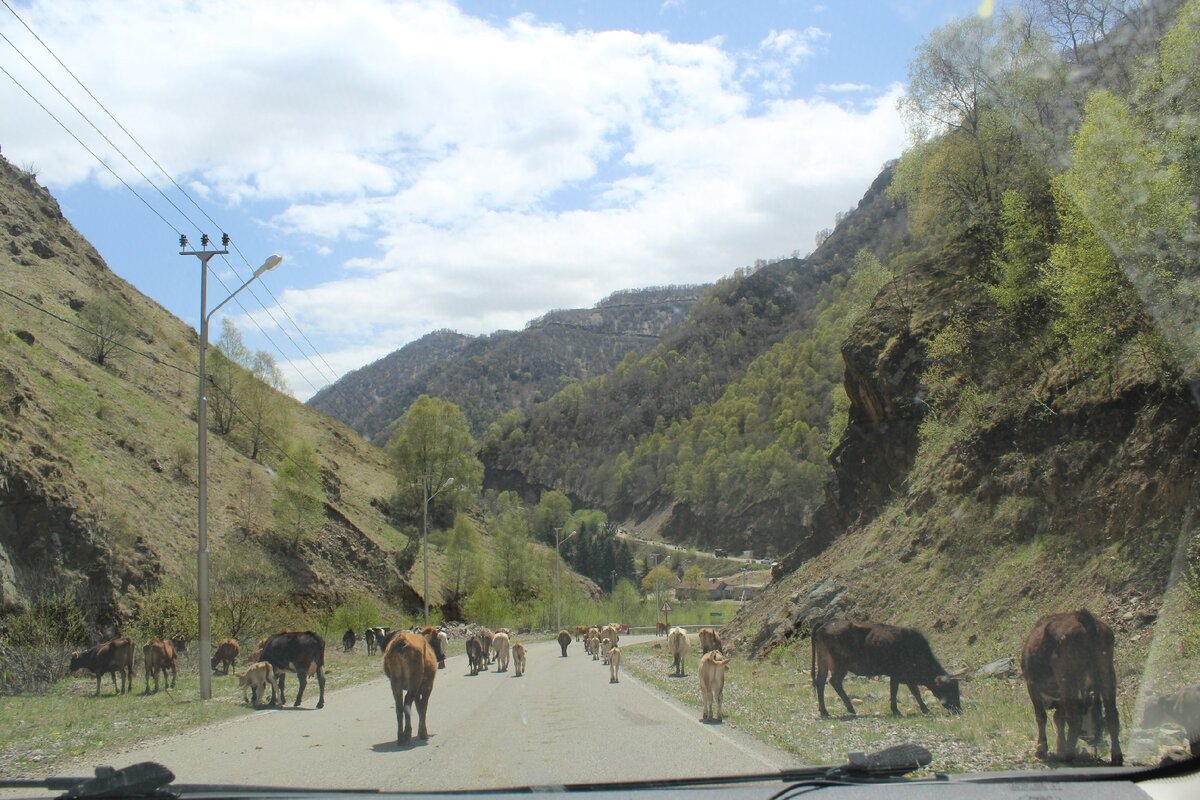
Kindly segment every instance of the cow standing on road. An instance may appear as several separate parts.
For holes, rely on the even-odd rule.
[[[958,681],[947,674],[934,655],[925,637],[918,630],[877,623],[858,623],[845,620],[835,620],[818,627],[812,632],[812,669],[813,683],[817,690],[820,716],[829,717],[824,698],[824,689],[827,678],[851,715],[857,714],[843,687],[843,679],[848,672],[863,676],[887,675],[890,679],[890,706],[892,714],[898,716],[897,693],[900,684],[907,685],[923,714],[929,711],[918,689],[918,684],[928,687],[947,709],[954,713],[962,712]]]
[[[1044,616],[1028,636],[1022,651],[1021,666],[1033,707],[1038,730],[1036,756],[1046,758],[1048,748],[1046,730],[1047,709],[1053,709],[1057,736],[1056,753],[1058,760],[1074,760],[1084,715],[1098,715],[1101,707],[1111,741],[1111,764],[1118,767],[1124,761],[1119,742],[1119,718],[1116,703],[1116,684],[1114,664],[1114,638],[1111,628],[1086,610]]]
[[[608,652],[608,656],[610,668],[610,683],[619,683],[619,670],[622,654],[619,647],[612,647]]]
[[[518,641],[512,644],[512,656],[514,667],[514,677],[521,677],[524,673],[526,665],[526,649],[523,644]]]
[[[399,633],[390,642],[384,654],[383,665],[385,673],[389,679],[395,704],[397,723],[397,743],[403,744],[410,740],[412,735],[412,714],[414,703],[419,719],[417,735],[422,739],[427,739],[426,714],[429,700],[437,673],[436,630],[429,628],[432,633]]]
[[[563,629],[557,634],[557,641],[561,649],[561,657],[567,657],[567,649],[572,640],[571,634],[567,630]]]
[[[319,698],[316,708],[323,708],[325,682],[324,665],[325,643],[320,635],[310,631],[278,633],[265,638],[258,654],[258,660],[270,663],[275,674],[280,703],[286,703],[285,686],[286,671],[296,672],[298,685],[294,707],[300,707],[309,675],[315,674],[318,680]]]
[[[497,672],[507,672],[511,653],[511,646],[508,634],[503,632],[499,632],[495,634],[493,641],[493,647],[496,654],[497,668]]]
[[[69,664],[69,672],[86,669],[96,675],[96,695],[100,694],[101,680],[104,674],[110,674],[113,684],[115,694],[123,694],[128,691],[132,692],[134,660],[134,646],[130,639],[122,637],[95,646],[85,651],[72,653]],[[117,688],[117,673],[121,675],[121,687]]]

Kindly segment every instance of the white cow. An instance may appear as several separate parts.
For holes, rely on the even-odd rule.
[[[685,660],[687,656],[689,648],[688,636],[686,630],[680,627],[675,627],[670,630],[667,637],[668,651],[673,657],[673,676],[682,677],[686,676]]]
[[[499,632],[494,635],[492,647],[498,665],[497,672],[506,672],[509,664],[511,649],[510,639],[508,634],[503,632]]]
[[[621,651],[619,647],[612,647],[608,653],[610,669],[610,683],[619,683],[618,673],[621,661]]]
[[[701,690],[704,706],[702,721],[722,721],[722,698],[725,673],[730,659],[722,657],[718,651],[710,651],[701,658],[699,666]],[[716,716],[712,715],[714,699],[716,704]]]

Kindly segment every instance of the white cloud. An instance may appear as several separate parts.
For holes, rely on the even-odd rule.
[[[828,84],[822,83],[817,86],[817,91],[821,93],[857,93],[871,91],[873,87],[867,84],[849,82]]]
[[[524,16],[496,24],[470,17],[444,0],[378,0],[297,6],[284,0],[235,0],[170,6],[151,0],[114,3],[56,0],[25,10],[26,19],[157,158],[201,198],[232,213],[272,203],[269,225],[317,256],[357,243],[337,272],[275,294],[340,370],[359,365],[437,327],[472,333],[519,327],[548,308],[591,304],[613,290],[654,284],[709,281],[757,259],[808,248],[814,233],[861,195],[883,161],[898,154],[904,137],[894,106],[898,88],[871,97],[869,88],[837,83],[826,90],[867,94],[852,110],[820,99],[791,98],[792,74],[818,55],[829,35],[818,28],[771,30],[753,54],[731,53],[719,38],[696,44],[627,31],[571,31]],[[101,175],[100,168],[10,84],[0,84],[0,107],[18,110],[6,120],[4,150],[36,163],[50,186],[61,186]],[[294,392],[308,394],[303,361],[287,366]],[[32,56],[37,46],[7,21],[0,28]],[[38,78],[20,73],[32,90]]]

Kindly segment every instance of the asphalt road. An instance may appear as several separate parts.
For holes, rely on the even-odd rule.
[[[619,684],[609,684],[609,669],[586,655],[581,644],[572,643],[564,659],[553,642],[530,643],[525,677],[491,671],[470,678],[464,656],[452,657],[436,679],[428,714],[429,739],[397,747],[394,705],[386,678],[327,693],[325,709],[316,710],[315,680],[301,709],[271,709],[64,767],[60,774],[89,774],[96,762],[120,766],[150,759],[165,764],[177,774],[177,782],[426,790],[534,785],[763,772],[795,765],[791,757],[724,726],[700,724],[698,709],[684,707],[622,672]],[[288,680],[289,700],[294,698],[295,676]],[[651,640],[654,636],[633,636],[629,642]]]

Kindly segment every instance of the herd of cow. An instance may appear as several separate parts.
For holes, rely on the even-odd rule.
[[[1112,765],[1122,765],[1112,629],[1087,610],[1044,616],[1026,638],[1021,655],[1021,667],[1038,728],[1036,756],[1047,758],[1046,712],[1053,710],[1057,735],[1056,758],[1072,761],[1081,735],[1097,747],[1107,731]],[[882,624],[834,620],[812,627],[811,673],[821,717],[828,717],[824,686],[829,682],[851,716],[857,713],[842,684],[847,673],[890,678],[890,711],[898,716],[897,694],[900,684],[908,688],[922,712],[929,712],[918,687],[925,686],[950,713],[962,713],[959,682],[941,666],[924,636],[918,630]],[[368,654],[381,653],[396,705],[398,743],[411,739],[413,706],[419,718],[417,737],[428,738],[425,716],[437,669],[444,668],[449,639],[445,630],[427,626],[406,631],[372,628],[363,632]],[[285,673],[294,672],[299,680],[294,706],[300,706],[309,676],[316,675],[320,693],[317,708],[324,707],[324,639],[314,632],[284,632],[262,638],[243,672],[235,673],[246,701],[257,707],[270,689],[270,704],[285,703]],[[88,670],[96,676],[96,694],[100,693],[102,676],[110,674],[116,694],[132,691],[135,647],[129,638],[119,638],[71,655],[69,671]],[[506,629],[476,631],[465,644],[472,677],[496,663],[498,672],[506,672],[511,658],[516,677],[525,674],[527,649]],[[730,658],[716,630],[700,629],[699,681],[704,705],[702,721],[721,722],[724,679]],[[1200,686],[1149,703],[1142,726],[1176,722],[1184,726],[1194,755],[1200,755]],[[620,636],[629,628],[612,623],[602,626],[577,626],[574,639],[583,642],[587,653],[610,667],[610,683],[618,683],[621,660]],[[147,694],[152,677],[157,693],[160,673],[164,686],[175,686],[177,654],[185,647],[181,640],[154,640],[142,648]],[[658,623],[656,633],[666,635],[673,676],[684,677],[690,644],[687,630]],[[241,652],[235,639],[219,642],[210,664],[227,675]],[[573,635],[564,629],[556,637],[564,658]],[[349,629],[343,637],[343,649],[351,651],[359,638]]]

